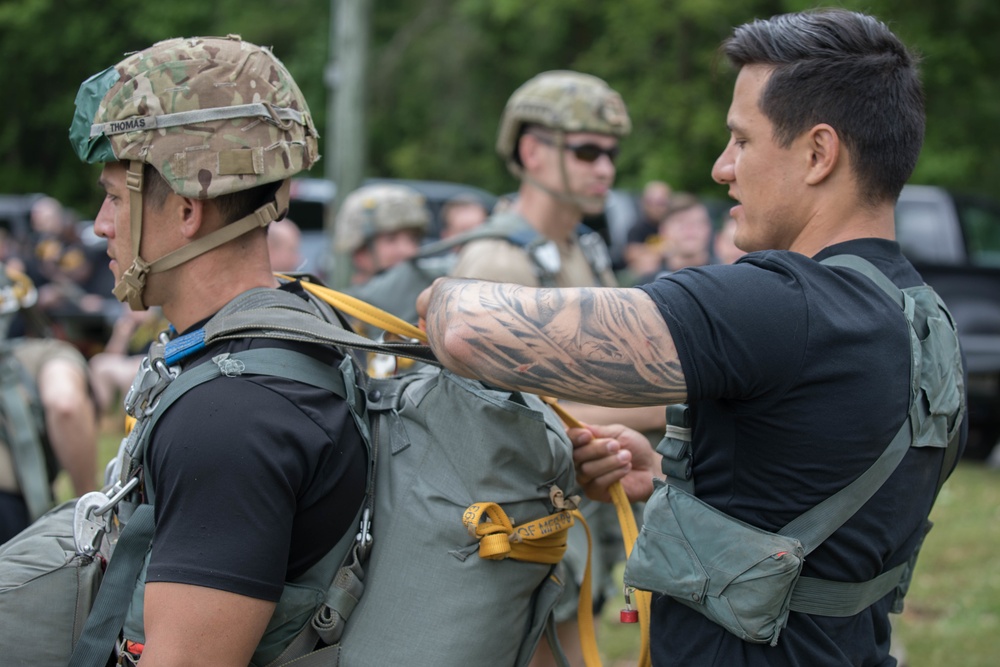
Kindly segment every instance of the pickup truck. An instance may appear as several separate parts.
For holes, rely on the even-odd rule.
[[[1000,202],[986,197],[961,195],[939,187],[907,184],[900,197],[896,209],[896,234],[904,253],[945,302],[956,321],[968,368],[968,384],[970,437],[965,453],[966,458],[985,459],[1000,442]]]

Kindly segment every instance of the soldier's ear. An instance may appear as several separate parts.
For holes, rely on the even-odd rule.
[[[185,238],[191,239],[212,230],[205,229],[210,207],[206,200],[196,199],[175,194],[174,210],[180,223],[180,231]]]
[[[816,185],[827,179],[837,166],[841,156],[841,144],[839,136],[833,127],[825,123],[820,123],[813,127],[807,132],[805,149],[807,153],[808,164],[806,176],[806,183],[810,185]]]

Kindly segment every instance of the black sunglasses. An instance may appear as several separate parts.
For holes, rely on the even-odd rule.
[[[608,149],[593,143],[584,143],[582,144],[564,144],[563,148],[573,153],[578,160],[589,163],[597,161],[602,155],[606,155],[613,164],[621,149],[617,145]],[[543,135],[531,133],[541,143],[550,146],[557,146],[555,140]]]

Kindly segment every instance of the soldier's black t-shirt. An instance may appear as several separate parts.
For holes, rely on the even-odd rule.
[[[693,426],[695,491],[698,498],[736,518],[773,532],[850,483],[877,459],[905,420],[908,403],[910,354],[906,323],[898,306],[869,279],[850,269],[823,266],[817,262],[830,255],[852,253],[869,260],[901,288],[922,284],[920,276],[891,240],[863,239],[831,246],[812,259],[786,250],[751,253],[733,265],[685,269],[640,287],[657,303],[674,339],[687,383]],[[683,605],[661,595],[652,605],[651,647],[655,665],[698,666],[889,666],[889,596],[848,619],[792,613],[776,647],[747,643]],[[806,558],[802,575],[849,582],[866,581],[908,559],[930,508],[943,457],[942,448],[911,448],[889,480],[857,514]]]
[[[148,461],[156,495],[155,530],[147,581],[182,583],[219,589],[277,602],[284,582],[296,578],[319,560],[346,532],[357,529],[352,522],[363,499],[368,456],[346,402],[324,390],[273,376],[219,377],[191,389],[167,410],[155,428],[149,446]],[[251,349],[279,347],[303,352],[330,364],[334,374],[341,356],[331,347],[269,339],[242,339],[214,344],[184,364],[210,363],[214,355]]]

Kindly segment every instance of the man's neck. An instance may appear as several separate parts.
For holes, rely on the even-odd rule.
[[[894,207],[890,202],[874,208],[856,208],[849,210],[823,209],[810,220],[790,246],[790,250],[812,257],[825,248],[838,243],[863,238],[881,238],[891,240],[895,240]]]
[[[539,233],[550,240],[561,242],[571,238],[582,217],[582,213],[579,208],[568,202],[561,201],[531,184],[523,183],[519,191],[518,199],[514,206],[513,211],[525,219]]]
[[[258,257],[247,256],[241,261],[219,257],[212,251],[174,269],[179,275],[171,276],[171,290],[162,303],[163,314],[178,331],[184,331],[196,323],[211,316],[237,296],[251,289],[260,287],[273,288],[278,284],[271,271],[265,255],[263,264]]]

